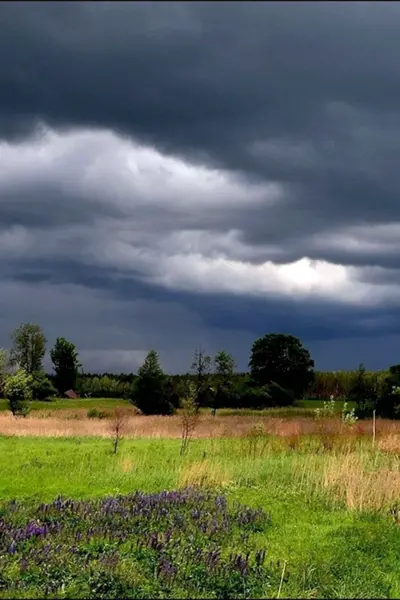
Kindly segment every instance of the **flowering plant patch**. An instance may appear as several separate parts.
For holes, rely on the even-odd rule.
[[[147,494],[139,492],[96,500],[82,501],[59,498],[50,503],[31,508],[15,501],[2,506],[0,513],[0,597],[29,597],[33,596],[98,598],[185,597],[264,597],[269,587],[280,578],[273,567],[265,564],[265,549],[252,547],[251,532],[265,531],[270,520],[265,512],[238,505],[230,506],[225,497],[205,490],[190,488],[185,490]]]

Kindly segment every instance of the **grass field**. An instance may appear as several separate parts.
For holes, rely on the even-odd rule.
[[[77,410],[81,412],[95,408],[100,411],[110,411],[117,406],[121,406],[130,407],[129,401],[124,399],[102,398],[83,398],[73,399],[59,398],[51,401],[33,401],[29,403],[31,411],[42,411],[47,413],[51,413],[57,411],[72,411]],[[246,409],[237,409],[223,408],[218,410],[218,414],[225,415],[258,416],[269,415],[287,416],[285,415],[313,416],[315,409],[323,407],[324,402],[321,400],[305,399],[307,400],[297,400],[293,407],[260,410]],[[6,399],[0,399],[0,412],[8,411],[8,404]],[[342,410],[343,402],[337,400],[335,410],[339,412]],[[203,414],[210,413],[211,409],[202,407],[201,411]],[[349,408],[353,408],[353,404],[349,402]]]
[[[116,406],[125,406],[130,405],[128,401],[123,399],[103,398],[84,398],[72,399],[61,398],[49,401],[31,401],[29,404],[31,411],[51,411],[83,409],[88,410],[95,408],[102,410],[110,410]],[[4,399],[0,399],[0,411],[8,411],[8,402]]]
[[[267,561],[272,573],[260,596],[277,598],[280,585],[280,597],[329,598],[363,597],[400,598],[400,533],[396,511],[400,498],[400,434],[394,429],[380,428],[374,449],[366,426],[364,434],[323,430],[310,436],[289,429],[283,435],[270,435],[254,429],[236,438],[216,437],[193,440],[187,456],[179,456],[179,439],[124,439],[117,454],[113,455],[111,440],[87,437],[67,438],[0,437],[0,495],[3,501],[19,499],[28,507],[43,501],[50,501],[60,494],[77,499],[101,498],[106,495],[126,494],[136,490],[147,492],[182,489],[198,485],[216,490],[225,496],[232,507],[237,502],[255,508],[260,507],[270,515],[270,524],[261,531],[251,531],[247,545],[267,549]],[[182,591],[172,585],[167,592],[158,592],[160,597],[181,597]],[[66,587],[65,596],[76,594],[76,589]],[[0,596],[10,597],[10,592],[0,590]]]

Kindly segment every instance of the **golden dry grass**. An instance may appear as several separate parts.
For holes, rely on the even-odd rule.
[[[135,467],[135,465],[132,459],[128,457],[123,457],[120,461],[120,467],[122,472],[125,473],[129,473],[133,471]]]
[[[392,433],[380,438],[377,445],[378,449],[383,452],[400,456],[400,434],[395,434]]]
[[[208,487],[229,485],[233,481],[233,476],[232,472],[227,465],[221,465],[217,463],[206,460],[201,460],[185,465],[182,469],[179,476],[179,483],[182,487],[199,485]]]
[[[386,466],[379,469],[366,468],[361,456],[356,453],[350,453],[343,455],[333,455],[328,458],[325,467],[323,477],[323,487],[331,492],[351,510],[369,510],[377,511],[386,509],[400,500],[400,462],[394,462],[390,467]]]
[[[320,421],[309,418],[280,418],[276,417],[260,418],[252,416],[220,415],[222,416],[201,415],[193,437],[198,438],[233,437],[247,436],[253,432],[272,435],[286,438],[289,447],[295,448],[301,436],[314,434],[319,436],[328,450],[353,437],[372,436],[372,422],[367,420],[357,424],[354,428],[348,428],[337,418]],[[24,418],[17,418],[8,413],[0,413],[0,435],[13,436],[77,437],[82,436],[109,437],[113,435],[110,419],[89,419],[84,408],[66,411],[58,411],[48,416],[46,412],[36,411]],[[171,416],[136,416],[133,411],[127,410],[123,431],[123,437],[143,437],[180,439],[182,430],[181,416],[177,415]],[[383,448],[384,440],[391,436],[393,446],[395,440],[400,440],[400,422],[380,420],[377,423],[377,443]]]

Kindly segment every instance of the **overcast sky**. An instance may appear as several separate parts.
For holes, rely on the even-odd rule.
[[[157,348],[167,372],[188,371],[194,349],[231,351],[240,369],[246,369],[252,341],[267,332],[283,332],[298,335],[310,350],[318,369],[356,368],[361,361],[368,368],[382,368],[400,361],[400,3],[347,2],[291,3],[209,2],[120,3],[116,2],[0,3],[0,345],[8,347],[10,331],[22,321],[41,323],[51,346],[60,334],[76,344],[86,371],[135,371],[150,348]]]

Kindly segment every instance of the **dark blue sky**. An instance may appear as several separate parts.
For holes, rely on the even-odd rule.
[[[76,343],[86,370],[135,370],[151,347],[158,349],[166,371],[187,371],[195,348],[201,346],[210,353],[223,348],[232,352],[241,370],[246,368],[253,339],[271,331],[297,334],[311,351],[318,369],[355,368],[362,361],[369,368],[380,368],[399,362],[400,234],[400,71],[400,5],[396,3],[273,3],[185,2],[143,3],[13,3],[0,4],[0,345],[8,347],[10,331],[22,321],[39,322],[46,331],[50,346],[59,334]]]

